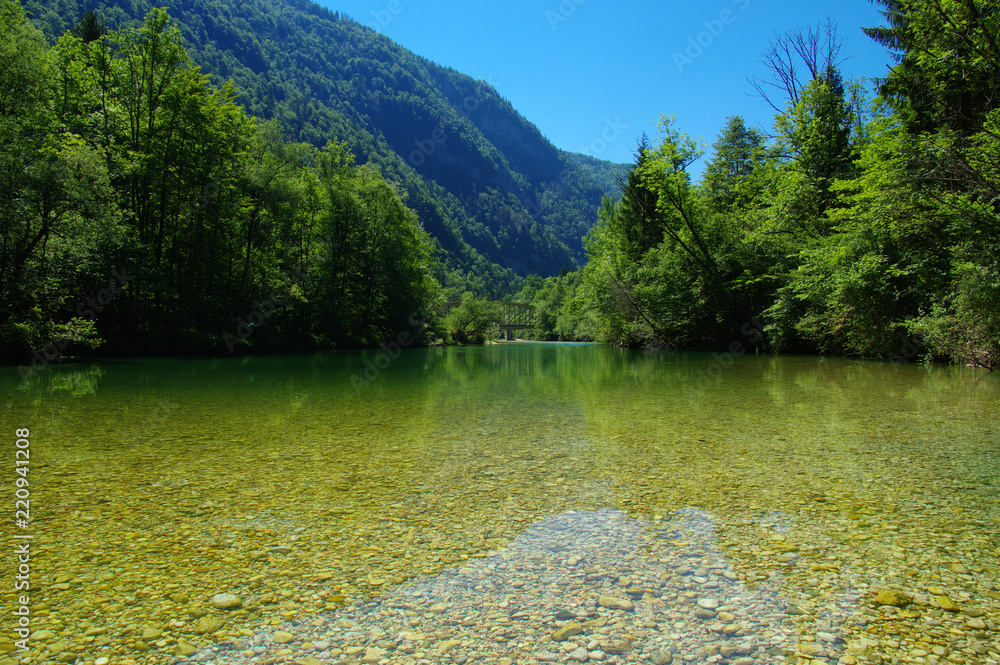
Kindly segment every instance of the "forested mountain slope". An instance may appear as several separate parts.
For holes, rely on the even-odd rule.
[[[550,275],[583,262],[582,237],[596,220],[596,210],[620,166],[562,152],[553,146],[490,85],[423,59],[352,19],[303,0],[251,0],[235,3],[207,0],[179,0],[168,7],[194,60],[218,87],[231,78],[239,91],[236,99],[252,116],[279,120],[292,138],[321,147],[331,140],[345,141],[361,164],[371,163],[405,192],[404,199],[445,252],[445,285],[499,296],[515,283],[515,273]],[[137,24],[154,4],[144,0],[97,2],[90,0],[30,0],[23,5],[35,23],[53,42],[89,11],[96,10],[111,30]]]

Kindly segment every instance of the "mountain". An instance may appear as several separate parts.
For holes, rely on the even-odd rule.
[[[249,0],[240,4],[210,0],[177,0],[169,8],[195,61],[217,86],[231,79],[239,90],[237,101],[256,117],[280,120],[293,139],[322,146],[331,140],[346,141],[360,164],[373,163],[396,186],[442,250],[445,286],[501,296],[514,290],[521,274],[553,275],[584,262],[582,237],[595,222],[601,196],[613,190],[614,175],[626,167],[558,150],[491,85],[421,58],[357,21],[304,0]],[[23,7],[52,42],[77,23],[84,13],[95,10],[111,30],[138,24],[153,5],[145,0],[125,0],[115,3],[86,0],[26,0]]]

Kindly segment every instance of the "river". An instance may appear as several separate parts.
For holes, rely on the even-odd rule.
[[[8,507],[14,508],[15,429],[30,429],[30,523],[13,531],[30,541],[30,651],[16,651],[13,628],[0,637],[0,662],[167,663],[188,657],[203,662],[387,663],[690,662],[835,662],[997,663],[1000,610],[1000,379],[969,369],[806,357],[648,353],[592,345],[504,344],[495,346],[225,359],[118,360],[47,367],[26,378],[14,368],[0,368]],[[3,585],[16,578],[17,556],[6,548]],[[5,623],[22,601],[9,592],[2,599]]]

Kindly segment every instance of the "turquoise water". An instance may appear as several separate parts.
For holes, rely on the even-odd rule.
[[[998,376],[974,370],[800,357],[677,355],[625,351],[590,345],[505,344],[482,347],[344,353],[243,359],[114,361],[48,367],[26,382],[13,367],[0,369],[0,414],[10,463],[14,455],[15,428],[30,428],[33,558],[32,629],[50,631],[36,641],[38,653],[131,654],[138,648],[149,663],[183,640],[205,645],[265,625],[314,616],[503,547],[539,521],[571,511],[617,510],[653,524],[689,510],[711,515],[730,563],[748,583],[769,580],[782,568],[791,594],[799,578],[784,553],[805,562],[813,553],[846,572],[817,593],[833,596],[863,580],[905,575],[915,584],[932,584],[941,566],[962,562],[994,581],[1000,557],[1000,441]],[[251,599],[223,630],[199,635],[193,630],[208,597],[230,589]],[[139,646],[137,627],[156,624],[165,636]],[[980,604],[992,602],[993,585],[984,581]],[[8,470],[8,503],[13,504],[13,474]],[[5,617],[17,601],[3,595]],[[8,552],[5,569],[16,569]]]

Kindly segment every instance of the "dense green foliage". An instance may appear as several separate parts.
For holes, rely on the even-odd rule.
[[[453,298],[466,289],[497,298],[518,289],[521,274],[551,275],[583,263],[582,238],[596,220],[595,212],[603,194],[611,191],[606,175],[611,165],[558,151],[490,85],[420,58],[357,21],[304,0],[252,0],[236,3],[213,0],[179,0],[168,7],[194,60],[219,88],[232,79],[238,103],[254,117],[277,120],[292,137],[320,148],[332,139],[346,144],[361,164],[370,164],[398,186],[408,207],[415,211],[443,254],[440,279]],[[95,10],[110,27],[135,26],[155,4],[147,0],[120,2],[85,0],[25,0],[25,8],[52,41],[72,27],[86,11]]]
[[[38,365],[74,343],[112,342],[114,351],[169,352],[319,347],[378,343],[404,332],[422,334],[424,312],[438,296],[431,242],[396,188],[371,167],[356,167],[346,145],[332,141],[323,148],[285,141],[280,124],[253,120],[236,102],[232,87],[215,88],[189,59],[179,33],[162,10],[153,10],[142,27],[105,34],[90,18],[51,49],[13,1],[0,3],[0,344],[7,355],[35,352]]]
[[[545,279],[535,276],[529,276],[516,299],[521,302],[535,305],[535,329],[520,333],[541,341],[596,341],[599,336],[599,326],[588,300],[580,290],[583,274],[582,270]]]
[[[159,9],[135,27],[148,5],[33,1],[28,4],[49,40],[25,20],[18,4],[3,0],[0,21],[0,333],[5,352],[113,341],[119,350],[257,349],[381,343],[405,334],[467,342],[495,335],[490,301],[509,296],[536,306],[535,338],[600,340],[627,347],[835,353],[897,360],[939,359],[991,368],[1000,364],[1000,72],[1000,4],[995,0],[880,0],[887,24],[865,32],[892,51],[898,62],[870,100],[862,82],[845,81],[834,58],[809,61],[775,119],[771,138],[733,116],[716,141],[700,184],[687,171],[702,151],[665,115],[658,138],[641,142],[628,169],[554,149],[488,85],[422,60],[352,20],[300,0],[223,5],[209,0],[184,0],[174,9],[178,27]],[[786,38],[801,47],[785,55],[809,57],[812,37],[836,40],[829,27]],[[461,297],[442,322],[427,314]],[[794,63],[779,61],[779,82]],[[615,183],[620,196],[601,196]]]
[[[994,0],[881,0],[888,26],[865,32],[894,51],[899,63],[880,84],[880,98],[867,102],[860,84],[843,81],[837,67],[811,68],[813,75],[775,119],[773,142],[733,117],[717,141],[701,185],[693,183],[686,168],[701,156],[694,143],[665,118],[658,144],[643,143],[617,198],[604,200],[597,225],[586,238],[589,261],[580,274],[528,283],[520,297],[543,310],[536,336],[566,339],[593,337],[619,345],[671,348],[830,352],[894,360],[939,359],[991,368],[1000,363],[1000,111],[995,105],[1000,96],[1000,5]]]
[[[488,340],[498,339],[500,335],[497,322],[501,315],[498,304],[484,299],[475,297],[471,292],[466,292],[460,301],[455,302],[445,317],[443,324],[452,342],[459,344],[481,344]]]
[[[434,302],[471,292],[496,299],[517,290],[525,273],[554,274],[582,260],[582,241],[615,166],[555,149],[489,85],[423,60],[349,18],[303,1],[230,3],[187,0],[162,11],[147,2],[114,3],[25,1],[26,12],[9,0],[3,2],[2,156],[0,352],[46,359],[74,344],[145,353],[372,345],[406,330],[437,338]]]

